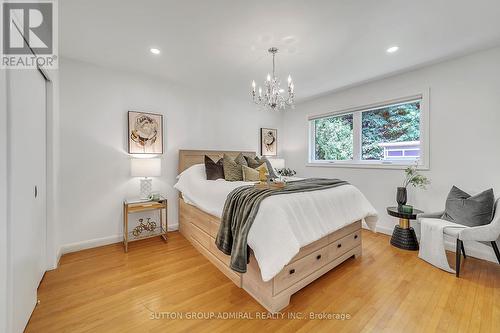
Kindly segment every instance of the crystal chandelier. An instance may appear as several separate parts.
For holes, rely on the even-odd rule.
[[[269,73],[265,82],[264,92],[259,85],[258,94],[256,92],[256,85],[255,81],[252,81],[252,98],[255,103],[263,107],[272,110],[284,110],[288,106],[294,109],[294,84],[290,75],[288,77],[288,96],[283,96],[284,89],[280,87],[281,81],[275,74],[275,56],[278,51],[277,47],[272,47],[267,51],[272,54],[273,60],[273,64],[272,77]]]

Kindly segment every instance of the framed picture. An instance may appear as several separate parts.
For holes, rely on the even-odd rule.
[[[261,155],[264,156],[277,156],[277,129],[262,128],[260,129],[261,149]]]
[[[163,116],[159,114],[130,111],[128,113],[128,153],[133,154],[163,154]]]

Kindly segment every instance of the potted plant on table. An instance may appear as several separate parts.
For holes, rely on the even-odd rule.
[[[427,185],[431,183],[428,178],[420,174],[417,170],[417,166],[415,164],[414,166],[410,166],[405,169],[405,176],[403,186],[397,188],[397,193],[396,200],[398,204],[398,207],[405,205],[407,201],[407,186],[412,185],[413,187],[425,189]]]
[[[292,176],[296,175],[296,171],[289,168],[284,168],[280,169],[276,168],[275,169],[276,172],[279,177],[279,181],[283,181],[284,179],[284,177],[294,177]]]

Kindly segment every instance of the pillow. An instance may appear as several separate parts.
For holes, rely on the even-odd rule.
[[[235,160],[235,162],[242,166],[248,166],[247,162],[245,158],[241,152],[234,160]]]
[[[196,164],[183,171],[178,177],[178,181],[174,186],[175,189],[179,190],[182,194],[184,198],[189,198],[189,199],[189,201],[193,201],[191,199],[193,192],[196,187],[196,185],[206,181],[206,177],[205,166],[204,164]]]
[[[205,169],[207,180],[213,180],[220,179],[220,178],[224,179],[224,174],[223,161],[224,160],[220,159],[216,162],[213,161],[209,156],[205,155],[204,160],[205,165]]]
[[[256,160],[261,163],[266,163],[266,164],[270,177],[274,179],[274,178],[278,178],[278,177],[275,172],[273,168],[271,163],[268,158],[264,156],[260,158],[256,157]]]
[[[267,167],[265,163],[264,163],[259,166],[260,167],[254,168],[256,169],[250,167],[244,166],[242,166],[243,180],[244,181],[265,181],[266,179],[267,178],[261,179],[260,178],[260,170],[263,169],[266,176],[269,174]]]
[[[225,180],[230,181],[243,181],[242,165],[238,164],[235,160],[225,153],[223,156],[223,162],[224,176]]]
[[[254,169],[258,167],[264,163],[263,161],[257,161],[257,158],[253,158],[251,157],[245,156],[246,161],[248,166],[249,167]]]
[[[243,177],[243,181],[260,181],[260,174],[257,170],[247,166],[241,166],[242,170]]]
[[[488,224],[492,221],[495,200],[494,197],[493,189],[486,190],[476,195],[472,196],[456,187],[457,186],[453,186],[448,195],[446,202],[445,211],[441,218],[448,221],[471,227]]]

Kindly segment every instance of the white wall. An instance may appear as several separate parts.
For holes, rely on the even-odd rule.
[[[127,153],[127,110],[138,110],[164,114],[164,153],[162,157],[163,177],[153,179],[153,187],[167,194],[169,202],[168,220],[171,226],[177,227],[177,193],[174,189],[179,149],[203,149],[258,150],[259,127],[280,128],[281,118],[277,114],[260,112],[247,100],[229,100],[212,96],[208,93],[198,93],[186,87],[134,74],[116,71],[68,59],[62,59],[60,63],[60,150],[61,154],[59,202],[60,240],[64,252],[121,240],[122,227],[122,199],[138,195],[139,181],[130,177],[130,157]]]
[[[470,193],[474,193],[492,187],[498,197],[500,193],[500,129],[500,47],[468,56],[388,78],[372,82],[324,96],[299,104],[295,111],[286,113],[284,117],[284,150],[287,166],[296,169],[300,176],[336,177],[347,180],[358,187],[373,204],[380,214],[379,230],[386,233],[391,233],[396,220],[387,216],[385,207],[395,204],[395,189],[402,182],[403,170],[357,169],[333,167],[307,167],[308,128],[307,115],[323,113],[376,102],[383,96],[403,97],[408,92],[430,87],[430,170],[423,173],[433,181],[426,191],[409,189],[409,203],[427,212],[443,210],[446,196],[452,185],[456,185]],[[481,244],[472,244],[474,254],[494,261],[493,251]]]

